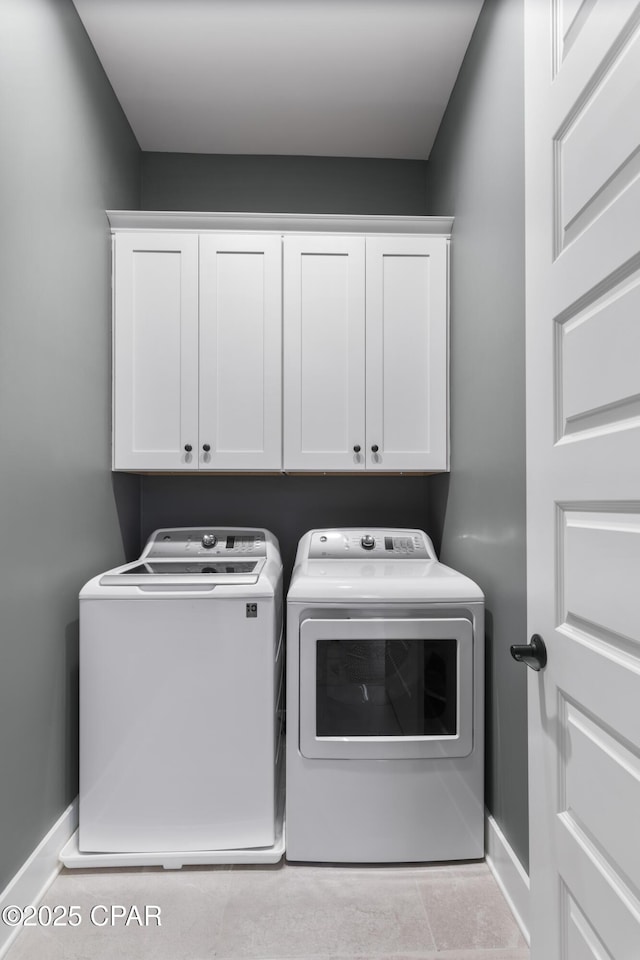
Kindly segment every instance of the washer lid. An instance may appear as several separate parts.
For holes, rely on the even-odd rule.
[[[134,562],[106,573],[99,580],[100,586],[133,585],[143,586],[159,585],[169,589],[174,585],[184,586],[189,585],[241,584],[245,585],[256,584],[266,559],[230,560],[212,560],[183,561],[175,560],[146,560]]]

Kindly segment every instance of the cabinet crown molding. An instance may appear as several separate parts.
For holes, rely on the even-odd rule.
[[[112,232],[130,230],[158,230],[252,232],[356,234],[390,234],[450,237],[453,223],[453,217],[317,214],[154,211],[124,210],[108,210],[106,213]]]

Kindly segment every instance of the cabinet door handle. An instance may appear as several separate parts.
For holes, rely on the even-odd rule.
[[[353,451],[356,453],[360,453],[361,449],[361,445],[357,444],[355,446],[354,444]]]
[[[379,447],[377,444],[373,444],[375,445],[372,445],[371,450],[373,453],[377,453],[379,449]]]
[[[210,445],[211,444],[205,443],[202,448],[204,452],[209,452],[211,448]]]
[[[185,444],[184,449],[187,453],[190,453],[192,450],[192,445],[190,444]]]

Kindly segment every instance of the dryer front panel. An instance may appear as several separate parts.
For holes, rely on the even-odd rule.
[[[473,626],[467,618],[437,618],[305,619],[300,626],[300,752],[307,758],[358,759],[446,758],[467,756],[473,749]]]

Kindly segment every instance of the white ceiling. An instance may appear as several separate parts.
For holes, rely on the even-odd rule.
[[[79,14],[143,151],[372,157],[427,159],[482,5],[482,0],[73,0]]]

